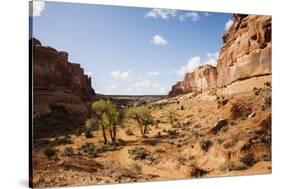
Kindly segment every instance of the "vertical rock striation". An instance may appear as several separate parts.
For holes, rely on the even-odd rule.
[[[223,94],[229,95],[242,92],[253,89],[253,87],[261,87],[266,82],[271,80],[271,57],[272,53],[271,26],[271,16],[260,16],[250,15],[234,14],[233,17],[234,22],[230,29],[223,37],[223,41],[224,43],[221,49],[217,64],[218,67],[202,66],[195,70],[191,73],[187,73],[183,81],[181,81],[174,85],[169,93],[170,96],[174,96],[180,94],[192,92],[203,92],[212,88],[216,88]],[[209,70],[202,77],[202,73],[205,69]]]
[[[47,136],[51,133],[60,134],[64,132],[80,126],[83,124],[84,120],[88,113],[87,104],[95,94],[95,92],[91,86],[91,78],[84,74],[84,70],[79,66],[81,65],[68,62],[68,53],[64,52],[60,52],[53,48],[45,46],[42,46],[39,40],[33,38],[31,41],[33,58],[32,62],[33,72],[33,112],[34,122],[33,126],[35,137]]]

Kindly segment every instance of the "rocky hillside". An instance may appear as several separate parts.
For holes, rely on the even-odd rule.
[[[87,103],[95,95],[95,91],[91,88],[91,78],[84,74],[84,70],[80,66],[80,64],[70,63],[68,60],[68,53],[64,52],[60,52],[53,48],[41,44],[39,40],[33,38],[30,42],[32,47],[33,60],[32,64],[33,68],[33,102],[34,132],[37,136],[48,135],[54,131],[59,133],[74,127],[78,127],[87,115],[88,114]],[[74,115],[81,115],[79,116],[72,116]]]
[[[221,94],[229,95],[246,91],[251,90],[255,87],[262,87],[264,83],[271,80],[271,51],[272,47],[271,32],[271,16],[259,16],[235,14],[233,16],[234,23],[227,33],[223,37],[223,41],[224,43],[221,49],[217,64],[217,67],[205,66],[197,68],[191,73],[187,73],[183,81],[179,82],[173,86],[169,94],[171,96],[192,92],[202,92],[208,89],[216,87]]]

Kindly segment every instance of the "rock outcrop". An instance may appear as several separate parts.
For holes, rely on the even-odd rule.
[[[173,89],[169,92],[169,96],[176,96],[176,95],[188,93],[193,92],[203,92],[216,88],[217,72],[216,67],[209,65],[204,65],[197,68],[192,72],[190,73],[186,73],[186,74],[183,81],[180,81],[171,88]]]
[[[221,49],[217,65],[218,76],[217,81],[217,88],[226,88],[226,92],[229,94],[242,92],[247,89],[251,89],[256,86],[263,85],[264,81],[271,79],[271,59],[272,51],[271,28],[271,16],[261,16],[247,15],[235,14],[233,17],[234,21],[233,24],[227,33],[223,37],[224,44]],[[244,85],[242,88],[237,85]],[[253,83],[249,80],[255,81]]]
[[[206,73],[202,78],[202,70],[200,73],[200,68],[196,69],[191,73],[187,73],[183,81],[178,82],[177,84],[173,86],[169,94],[170,96],[174,96],[180,94],[192,92],[202,92],[216,87],[222,94],[229,95],[246,91],[251,90],[255,87],[261,87],[266,82],[271,80],[271,59],[272,51],[271,28],[271,16],[259,16],[251,15],[233,14],[233,24],[228,31],[223,37],[223,41],[224,43],[221,49],[216,68],[214,67],[209,71],[210,77]],[[199,74],[199,78],[195,76]]]
[[[65,132],[74,128],[81,126],[88,113],[87,104],[95,94],[95,92],[91,86],[91,78],[84,74],[84,71],[79,64],[70,63],[68,60],[68,53],[64,52],[60,52],[53,48],[45,46],[42,46],[39,40],[33,38],[30,42],[32,53],[33,83],[33,119],[34,123],[33,126],[35,137],[46,136],[56,131],[54,134]]]

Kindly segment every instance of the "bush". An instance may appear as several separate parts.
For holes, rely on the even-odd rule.
[[[142,170],[141,165],[140,167],[137,163],[133,163],[129,165],[128,168],[129,172],[133,175],[138,175],[142,173]]]
[[[93,136],[91,130],[92,129],[87,129],[85,133],[85,137],[88,138],[93,138]]]
[[[128,152],[129,155],[132,159],[137,160],[142,160],[146,158],[150,153],[145,148],[141,147],[134,147],[136,148],[129,149]]]
[[[57,137],[54,142],[53,144],[56,145],[60,145],[71,144],[72,143],[70,137],[68,136],[64,136],[60,137]]]
[[[233,171],[240,170],[244,170],[248,168],[245,164],[238,161],[234,161],[228,160],[226,161],[221,165],[219,169],[222,171]]]
[[[125,133],[129,136],[134,135],[133,131],[129,128],[128,127],[125,131]]]
[[[66,147],[64,150],[64,155],[67,156],[72,156],[73,154],[73,148],[71,147]]]
[[[213,144],[213,142],[212,141],[208,139],[209,140],[201,140],[200,142],[200,146],[203,151],[207,152],[209,149]]]
[[[57,155],[57,151],[53,148],[49,147],[46,147],[44,150],[44,154],[49,158],[53,158],[54,157]]]
[[[82,130],[82,128],[78,128],[74,131],[76,132],[74,133],[76,137],[77,137],[81,136],[83,128]]]
[[[180,109],[183,110],[184,110],[184,106],[182,104]]]
[[[83,144],[80,148],[81,151],[82,149],[82,152],[88,154],[92,155],[96,153],[96,146],[94,144],[90,143],[87,143]]]

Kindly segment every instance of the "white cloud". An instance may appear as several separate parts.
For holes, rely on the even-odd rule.
[[[157,45],[161,45],[164,46],[169,42],[161,36],[159,35],[155,35],[151,41],[153,43]]]
[[[172,17],[176,17],[176,10],[164,9],[160,9],[154,8],[156,9],[151,9],[150,11],[146,13],[145,17],[160,18],[164,19],[168,19]]]
[[[214,66],[216,66],[218,57],[219,57],[219,52],[214,52],[216,53],[208,53],[206,54],[208,58],[206,62],[203,64],[208,64]]]
[[[179,20],[181,21],[185,21],[187,19],[192,19],[190,20],[194,22],[199,20],[200,18],[199,14],[196,12],[187,12],[185,13],[184,13],[180,15],[179,16]]]
[[[33,1],[32,4],[32,10],[33,8],[32,15],[35,16],[41,16],[42,11],[45,9],[45,2],[43,1]]]
[[[225,30],[228,31],[233,24],[233,20],[231,19],[227,21],[225,25]]]
[[[85,74],[89,76],[92,75],[92,72],[86,72]]]
[[[216,53],[207,53],[206,56],[207,56],[207,60],[203,62],[200,56],[195,56],[190,59],[189,60],[186,65],[181,66],[180,69],[175,71],[178,75],[182,76],[193,71],[194,71],[194,69],[202,65],[207,64],[214,66],[216,66],[218,57],[219,56],[219,52],[214,52]]]
[[[149,80],[145,80],[134,84],[135,87],[139,87],[150,88],[155,88],[159,87],[159,84],[156,82]]]
[[[148,72],[147,75],[152,76],[159,76],[161,74],[159,72],[151,71],[152,72]]]
[[[121,79],[125,80],[129,78],[130,77],[130,73],[127,71],[122,72],[118,70],[114,71],[109,74],[114,78],[117,79]]]
[[[178,75],[182,76],[189,72],[191,72],[196,68],[201,65],[201,58],[198,56],[194,56],[196,57],[192,57],[188,62],[186,65],[182,66],[181,67],[180,69],[176,71],[178,74]]]

